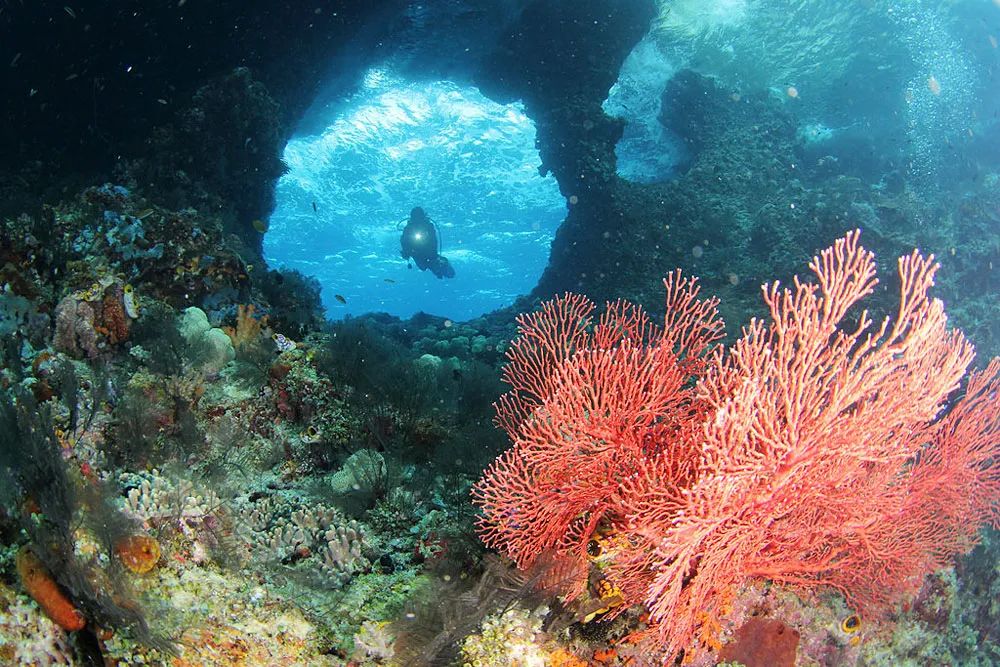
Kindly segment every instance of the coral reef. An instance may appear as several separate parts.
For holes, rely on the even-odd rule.
[[[729,357],[712,356],[721,317],[733,324],[761,313],[757,285],[787,277],[819,248],[858,224],[883,261],[918,247],[942,261],[939,291],[953,319],[989,358],[1000,346],[995,314],[1000,206],[995,108],[948,116],[959,88],[940,71],[947,130],[926,149],[952,156],[931,179],[915,177],[921,160],[914,86],[899,87],[902,68],[837,61],[817,70],[813,57],[871,10],[794,35],[696,31],[698,3],[673,3],[655,27],[666,47],[697,55],[662,89],[660,118],[648,118],[686,150],[670,181],[632,184],[616,172],[616,147],[626,123],[601,108],[631,47],[658,10],[651,0],[491,3],[463,11],[463,21],[503,15],[502,37],[451,63],[407,60],[407,70],[474,81],[497,100],[520,99],[537,127],[541,171],[555,174],[568,211],[539,287],[510,308],[464,323],[423,314],[405,322],[373,314],[328,325],[312,277],[267,266],[260,251],[282,149],[334,48],[386,54],[386,17],[419,24],[422,10],[337,1],[328,7],[289,5],[278,22],[268,2],[218,0],[127,11],[6,2],[0,25],[46,25],[47,39],[13,29],[2,81],[9,117],[0,129],[0,658],[3,664],[327,665],[657,665],[673,650],[694,666],[725,659],[768,664],[989,664],[1000,660],[996,532],[950,570],[954,555],[972,547],[984,509],[956,487],[994,493],[995,365],[966,382],[964,399],[948,397],[968,361],[968,350],[919,288],[933,273],[913,255],[903,280],[923,316],[907,317],[888,347],[852,333],[892,305],[888,289],[870,294],[873,315],[811,320],[789,305],[837,298],[802,285],[766,292],[773,328],[754,320]],[[519,322],[540,336],[554,318],[577,336],[553,357],[518,340],[516,315],[567,289],[591,299],[560,298],[563,315],[523,316]],[[468,496],[484,466],[507,446],[506,434],[517,444],[489,473],[505,483],[476,486],[488,542],[526,568],[484,556]],[[810,101],[819,86],[838,90],[835,104],[856,111],[867,97],[894,113],[850,119],[843,109]],[[675,267],[703,276],[704,298],[673,273],[665,303],[656,276]],[[977,32],[963,52],[993,68],[997,43]],[[826,392],[810,384],[819,373],[801,358],[825,359],[842,383]],[[742,63],[716,47],[729,40],[769,53]],[[613,302],[593,333],[583,323],[603,298]],[[337,68],[352,83],[368,58],[347,58]],[[753,21],[788,26],[789,16],[758,12]],[[825,335],[806,336],[809,321],[823,320]],[[666,310],[667,337],[651,325]],[[906,363],[914,374],[878,374]],[[502,400],[501,371],[515,389]],[[918,343],[945,339],[951,351]],[[498,398],[500,431],[489,419]],[[229,41],[211,32],[231,24]]]
[[[462,647],[463,660],[474,667],[502,667],[510,665],[546,665],[546,652],[542,644],[542,623],[547,610],[542,607],[531,612],[516,607],[484,620],[479,631],[464,639]]]
[[[67,295],[55,306],[55,333],[52,345],[56,350],[77,357],[95,358],[103,351],[120,344],[128,339],[132,320],[138,318],[137,296],[130,285],[124,285],[108,275],[84,290],[79,290]]]
[[[0,585],[0,635],[0,658],[8,664],[35,665],[46,667],[61,665],[69,666],[74,664],[73,660],[74,652],[64,629],[51,620],[33,603],[17,595],[12,589],[5,585]]]
[[[138,574],[144,574],[152,570],[157,564],[161,555],[159,544],[156,539],[149,536],[139,535],[126,537],[115,544],[114,550],[124,566],[132,572]]]
[[[724,662],[738,663],[750,667],[763,667],[768,664],[777,667],[795,667],[799,638],[799,633],[778,620],[753,618],[738,628],[733,641],[727,644],[719,653],[719,658]]]

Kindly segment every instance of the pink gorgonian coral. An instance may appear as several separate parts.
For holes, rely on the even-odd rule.
[[[547,551],[584,563],[586,543],[598,529],[615,537],[602,572],[619,586],[627,603],[647,605],[655,626],[646,634],[667,658],[697,647],[718,625],[728,596],[753,579],[764,579],[797,588],[839,590],[851,604],[874,616],[915,593],[924,576],[973,546],[982,523],[1000,523],[1000,359],[969,376],[962,398],[951,400],[974,356],[961,332],[948,330],[942,303],[927,296],[938,265],[916,252],[900,259],[901,295],[897,317],[875,324],[864,310],[851,317],[848,312],[877,285],[873,255],[859,245],[856,231],[839,240],[810,263],[818,282],[795,281],[791,289],[763,286],[770,319],[752,321],[732,348],[708,350],[720,332],[714,301],[699,300],[694,282],[673,274],[667,280],[667,315],[663,326],[654,326],[640,308],[620,301],[611,305],[596,326],[591,326],[592,303],[568,294],[519,319],[520,335],[511,348],[504,378],[513,388],[497,405],[497,420],[514,442],[475,486],[483,539],[525,568]],[[582,590],[580,581],[566,593],[571,597]]]

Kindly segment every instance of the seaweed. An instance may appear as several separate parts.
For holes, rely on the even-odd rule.
[[[24,371],[21,356],[21,343],[17,336],[11,336],[0,336],[0,379],[6,379],[13,382],[19,382],[24,379]]]
[[[406,347],[358,322],[346,320],[332,326],[330,340],[317,356],[319,371],[355,388],[348,400],[366,425],[366,446],[420,459],[426,458],[417,426],[419,419],[429,416],[432,409],[444,411],[454,402],[454,393],[448,384],[453,376],[451,369],[415,361]]]
[[[298,338],[317,328],[322,319],[324,311],[320,294],[321,287],[318,281],[295,270],[284,268],[280,270],[274,270],[253,274],[255,286],[259,288],[269,305],[269,321],[276,330],[290,337]]]
[[[63,363],[56,368],[56,382],[60,398],[69,413],[69,431],[75,433],[79,424],[79,401],[80,383],[74,365],[70,363]]]
[[[355,481],[353,488],[345,492],[333,489],[330,484],[321,479],[316,479],[307,485],[307,492],[321,503],[338,505],[349,517],[360,518],[380,501],[386,498],[391,490],[402,486],[404,481],[404,470],[392,457],[384,457],[375,450],[359,449],[345,461],[342,469]]]
[[[245,434],[233,418],[228,416],[222,416],[211,421],[207,426],[209,441],[212,445],[194,469],[206,482],[209,487],[221,492],[234,496],[242,491],[240,484],[249,485],[255,480],[254,461],[255,451],[244,442]]]
[[[173,509],[173,515],[161,525],[160,530],[182,534],[187,530],[197,531],[198,540],[207,550],[212,561],[222,567],[233,569],[241,563],[241,546],[234,533],[233,525],[234,517],[227,502],[235,496],[236,490],[226,488],[225,484],[215,484],[221,480],[212,477],[201,468],[191,468],[185,463],[174,462],[165,467],[164,471],[167,477],[174,479],[186,479],[190,484],[179,484],[165,496],[164,503]],[[184,514],[185,498],[194,489],[210,489],[217,491],[215,504],[205,508],[205,512],[198,520]]]
[[[269,338],[262,336],[258,336],[252,339],[234,347],[236,354],[233,369],[233,380],[246,388],[259,388],[266,384],[271,366],[275,358],[275,349]]]
[[[130,388],[112,412],[112,420],[102,449],[113,464],[122,467],[133,465],[161,465],[165,462],[201,453],[206,443],[206,438],[200,427],[194,408],[204,390],[203,385],[187,376],[160,378],[156,385],[160,390]]]
[[[146,351],[145,366],[154,374],[165,376],[177,376],[184,372],[188,357],[187,343],[180,331],[174,311],[166,304],[154,303],[146,308],[141,316],[133,326],[132,340]]]
[[[96,416],[109,396],[110,375],[106,363],[96,362],[89,369],[90,378],[81,378],[73,361],[66,359],[55,365],[54,378],[58,395],[68,415],[67,432],[76,439],[89,430]],[[85,403],[81,404],[82,399]]]
[[[110,437],[106,438],[103,450],[111,463],[117,466],[123,466],[127,463],[149,463],[157,447],[159,434],[156,417],[156,411],[151,405],[149,399],[138,389],[129,389],[114,410],[109,433]]]
[[[171,437],[169,441],[173,456],[200,452],[206,443],[206,438],[198,423],[197,417],[193,409],[193,404],[186,397],[179,395],[171,396],[174,409],[174,427],[170,433]]]
[[[329,340],[316,356],[318,368],[327,376],[352,385],[358,394],[371,394],[383,387],[389,386],[398,378],[397,373],[409,352],[400,344],[374,331],[361,322],[353,320],[345,320],[332,325],[329,334]]]
[[[18,389],[0,394],[0,468],[7,483],[2,485],[2,499],[13,515],[22,502],[30,500],[45,518],[45,522],[38,522],[39,528],[51,533],[57,544],[72,543],[72,520],[77,501],[76,494],[60,455],[60,445],[53,430],[49,406],[38,406],[30,393]],[[36,522],[22,521],[27,532],[31,536]]]
[[[452,374],[452,379],[457,388],[458,397],[456,411],[461,423],[479,425],[484,423],[492,425],[493,405],[508,388],[500,378],[500,373],[490,365],[474,360],[462,362],[461,370]]]

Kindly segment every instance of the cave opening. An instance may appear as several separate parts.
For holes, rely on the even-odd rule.
[[[444,80],[413,80],[384,67],[368,68],[354,91],[339,103],[325,108],[326,119],[291,137],[282,155],[288,170],[276,185],[276,204],[263,245],[268,265],[291,268],[315,277],[321,283],[324,304],[331,319],[382,311],[405,319],[420,311],[462,322],[511,304],[517,296],[531,292],[546,265],[552,237],[567,211],[554,176],[540,176],[534,124],[520,103],[500,104],[487,98],[475,86]],[[454,278],[439,278],[405,260],[400,253],[400,231],[413,207],[422,207],[437,227],[441,252],[456,270]]]

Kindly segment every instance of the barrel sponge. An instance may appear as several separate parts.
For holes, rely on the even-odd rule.
[[[85,618],[62,591],[41,562],[29,548],[25,547],[18,552],[16,566],[22,586],[51,620],[68,632],[81,630],[86,624]]]

